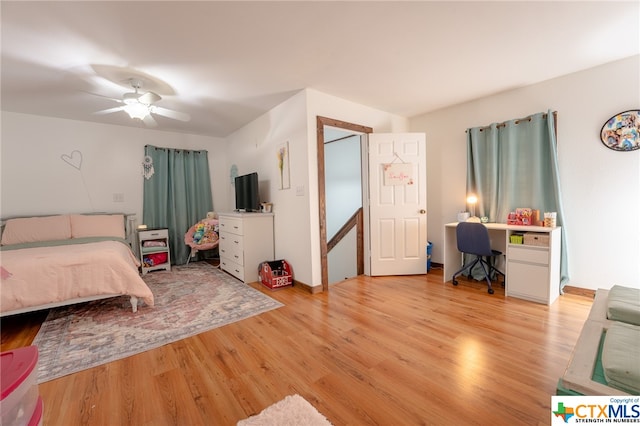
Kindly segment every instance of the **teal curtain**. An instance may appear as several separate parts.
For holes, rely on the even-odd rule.
[[[207,212],[212,211],[213,207],[208,158],[208,153],[204,150],[197,151],[163,148],[145,145],[145,155],[152,161],[154,172],[149,179],[144,178],[143,197],[143,222],[150,228],[168,228],[170,240],[170,252],[172,263],[180,265],[186,263],[191,250],[184,242],[184,234],[193,224],[206,217]]]
[[[509,213],[519,207],[529,207],[540,210],[542,216],[543,212],[557,212],[557,225],[562,226],[561,271],[561,290],[569,280],[568,273],[565,228],[558,169],[555,123],[553,111],[546,113],[539,113],[523,119],[515,119],[499,124],[495,123],[485,127],[467,129],[467,193],[475,193],[478,197],[476,208],[476,216],[487,216],[491,222],[506,222]]]

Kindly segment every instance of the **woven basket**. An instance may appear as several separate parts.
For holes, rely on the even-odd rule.
[[[549,245],[550,238],[549,234],[543,233],[528,232],[524,234],[524,244],[527,245],[533,246],[548,247]]]

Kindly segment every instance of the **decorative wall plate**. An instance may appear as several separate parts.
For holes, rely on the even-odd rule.
[[[640,149],[640,110],[629,110],[618,114],[610,118],[603,126],[601,130],[601,139],[604,145],[609,148],[616,151],[632,151]]]

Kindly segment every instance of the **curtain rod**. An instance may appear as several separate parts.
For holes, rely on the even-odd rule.
[[[514,120],[516,125],[526,121],[526,122],[530,122],[532,118],[532,115],[531,115],[524,118]],[[498,128],[507,126],[506,125],[506,121],[504,122],[499,123],[495,126]],[[491,125],[487,126],[483,126],[478,130],[483,131],[491,128]],[[557,111],[553,111],[554,123],[555,126],[555,121],[557,118]],[[543,113],[542,117],[547,118],[548,113]],[[469,129],[468,129],[464,131],[467,133]]]
[[[183,151],[188,154],[192,152],[197,153],[206,153],[209,151],[205,150],[194,150],[182,149],[172,148],[158,147],[151,145],[146,145],[143,147],[148,148],[152,148],[155,150],[173,151],[178,152]]]

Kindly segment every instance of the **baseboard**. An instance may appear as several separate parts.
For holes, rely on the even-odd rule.
[[[298,281],[294,279],[294,281],[293,285],[303,289],[304,290],[311,294],[316,294],[322,292],[322,286],[311,286],[305,283]]]
[[[594,290],[577,287],[566,285],[562,290],[564,294],[569,294],[594,298],[595,296],[596,291]]]

